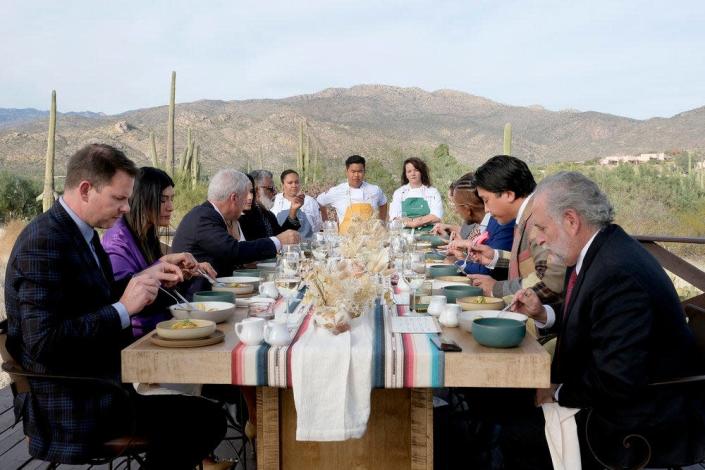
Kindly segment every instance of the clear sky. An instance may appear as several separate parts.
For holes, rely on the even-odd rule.
[[[88,110],[115,113],[167,103],[170,71],[177,70],[177,102],[211,99],[277,98],[364,83],[417,86],[430,91],[445,88],[456,89],[512,105],[539,104],[553,110],[568,108],[599,111],[637,118],[664,117],[705,105],[705,0],[635,1],[607,0],[575,1],[442,0],[428,1],[349,0],[281,1],[71,0],[2,0],[0,11],[0,107],[48,108],[51,89],[57,90],[60,111]]]

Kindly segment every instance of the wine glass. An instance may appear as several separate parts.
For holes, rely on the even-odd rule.
[[[311,241],[311,249],[313,256],[317,261],[321,261],[325,259],[328,254],[328,245],[325,239],[325,235],[322,233],[316,233],[314,237]]]
[[[298,291],[298,287],[301,281],[298,271],[298,265],[295,270],[291,269],[291,265],[284,262],[281,262],[275,275],[275,284],[280,294],[285,299],[286,305],[286,314],[290,315],[290,303],[291,297],[295,296]]]
[[[410,293],[410,313],[415,314],[416,298],[416,290],[421,287],[426,277],[426,269],[424,259],[424,253],[420,252],[409,252],[403,257],[404,263],[403,261],[402,275],[405,281],[409,285]]]
[[[301,253],[297,250],[288,250],[290,251],[285,251],[281,254],[279,264],[279,268],[283,271],[285,271],[291,275],[298,276],[300,271],[302,256],[301,258]]]
[[[390,235],[394,235],[398,234],[402,232],[404,226],[403,222],[400,218],[396,218],[388,223],[388,229],[390,233]]]

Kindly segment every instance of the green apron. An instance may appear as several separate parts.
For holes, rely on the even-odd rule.
[[[415,218],[422,217],[430,214],[430,208],[427,201],[421,197],[410,197],[402,201],[401,207],[402,209],[402,217]],[[415,230],[425,232],[431,230],[434,224],[428,224],[417,228]]]

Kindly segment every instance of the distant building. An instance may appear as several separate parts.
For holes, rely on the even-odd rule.
[[[640,164],[652,161],[663,161],[670,160],[671,157],[662,152],[660,153],[645,153],[637,155],[618,155],[605,157],[599,160],[599,165],[618,165],[623,163]]]

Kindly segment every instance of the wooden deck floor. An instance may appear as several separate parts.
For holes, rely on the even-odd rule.
[[[30,470],[47,469],[48,463],[31,459],[27,451],[27,445],[20,425],[13,427],[14,417],[11,391],[9,387],[0,389],[0,470]],[[237,454],[231,445],[223,441],[216,451],[217,458],[237,460]],[[246,466],[239,462],[234,464],[233,469],[241,469],[256,470],[256,464],[252,450],[248,444]],[[90,468],[101,469],[109,469],[108,465],[93,466],[85,465],[61,465],[59,469],[86,469]],[[705,464],[693,465],[682,470],[705,470]],[[234,445],[237,452],[241,452],[241,441],[235,441]],[[136,464],[132,464],[132,468],[137,468]],[[126,468],[122,464],[119,468]],[[230,431],[228,436],[233,435]]]
[[[0,470],[13,470],[17,469],[30,470],[44,469],[48,467],[48,463],[31,459],[27,450],[27,444],[23,432],[21,424],[13,427],[14,417],[12,406],[12,395],[9,387],[0,388]],[[227,442],[223,442],[216,450],[216,455],[221,459],[237,460],[236,450],[241,453],[242,445],[241,439],[232,442],[235,449]],[[238,469],[256,470],[256,464],[251,447],[247,444],[247,458],[246,467],[240,463],[234,464],[233,469]],[[61,465],[58,469],[109,469],[108,465],[93,466],[85,465]],[[229,431],[228,437],[235,436],[234,432]],[[137,465],[133,463],[132,468],[137,468]],[[124,464],[119,468],[125,468]]]

